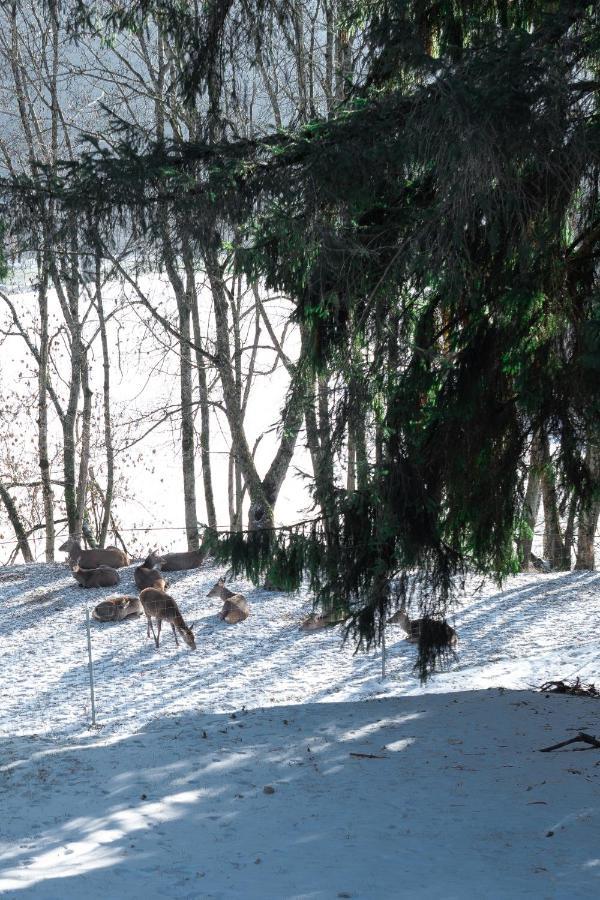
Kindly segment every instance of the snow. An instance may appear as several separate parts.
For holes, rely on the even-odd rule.
[[[380,653],[354,655],[352,646],[341,646],[339,627],[305,634],[296,624],[311,609],[308,596],[266,592],[236,581],[252,606],[249,620],[232,627],[216,619],[221,603],[204,596],[223,570],[212,568],[171,575],[171,589],[187,621],[194,624],[198,651],[191,652],[164,629],[158,651],[139,618],[113,624],[91,623],[98,727],[91,729],[85,610],[116,591],[79,589],[63,565],[38,564],[0,569],[0,895],[12,898],[258,898],[439,898],[588,897],[600,890],[600,759],[597,751],[538,753],[539,749],[584,731],[598,734],[598,707],[592,699],[541,694],[533,689],[550,678],[576,677],[599,682],[600,574],[582,573],[516,576],[501,591],[489,583],[469,594],[452,621],[459,634],[458,654],[446,670],[422,687],[412,672],[416,651],[394,626],[387,631],[387,679],[382,683]],[[132,569],[125,569],[118,591],[133,592]]]

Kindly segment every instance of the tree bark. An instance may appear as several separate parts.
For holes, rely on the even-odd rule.
[[[210,419],[209,392],[205,359],[198,349],[194,350],[198,384],[200,415],[200,456],[203,480],[204,496],[207,519],[207,524],[212,528],[216,528],[217,524],[212,479],[212,472],[210,452]],[[184,245],[183,256],[188,288],[191,298],[191,314],[195,348],[201,348],[202,340],[199,315],[198,294],[195,283],[195,273],[191,251]]]
[[[103,369],[103,412],[105,449],[107,470],[106,483],[106,489],[103,495],[102,515],[98,537],[99,547],[104,548],[110,523],[114,486],[114,450],[112,433],[111,410],[110,377],[110,357],[102,292],[101,265],[101,251],[97,247],[96,254],[95,293],[99,324],[102,351]]]
[[[586,461],[592,481],[593,493],[583,500],[580,508],[575,569],[595,571],[595,549],[594,542],[600,514],[600,445],[589,439],[586,451]]]
[[[541,496],[540,490],[541,482],[541,474],[540,469],[542,461],[542,449],[539,435],[535,434],[532,439],[527,487],[523,508],[524,533],[518,543],[518,553],[521,571],[529,572],[533,540],[533,534],[538,514]]]
[[[0,481],[0,497],[5,507],[17,540],[18,547],[22,554],[25,562],[33,562],[34,560],[28,540],[25,528],[22,522],[15,504],[8,491]]]
[[[179,324],[179,370],[181,413],[181,436],[182,470],[184,497],[184,515],[188,550],[199,549],[199,539],[195,485],[195,462],[191,352],[191,333],[190,322],[191,318],[190,287],[186,288],[177,267],[177,257],[171,241],[166,213],[162,215],[161,228],[161,237],[166,270],[175,294],[177,304]]]
[[[548,436],[544,433],[541,437],[543,467],[541,477],[541,485],[544,509],[544,556],[549,562],[552,568],[557,571],[570,571],[570,555],[565,545],[560,523],[558,507],[558,498],[555,480],[555,475],[549,448]]]
[[[38,373],[38,453],[45,523],[45,560],[51,563],[54,559],[55,534],[54,517],[54,496],[48,446],[48,362],[49,345],[48,322],[48,270],[46,256],[47,233],[45,229],[44,248],[42,258],[40,284],[38,292],[38,303],[40,315],[40,343]]]
[[[82,424],[80,448],[79,471],[76,494],[76,514],[75,535],[83,534],[88,490],[88,476],[90,460],[92,393],[89,383],[89,367],[86,353],[82,353],[81,360],[81,382],[83,397]]]

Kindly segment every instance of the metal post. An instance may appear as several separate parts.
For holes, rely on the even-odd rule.
[[[386,677],[386,654],[385,631],[385,625],[383,626],[382,635],[382,675],[381,673],[382,682]]]
[[[89,609],[86,605],[86,617],[87,639],[88,654],[90,683],[91,699],[92,727],[95,727],[96,723],[94,686],[94,680],[93,663],[91,642],[90,619]]]

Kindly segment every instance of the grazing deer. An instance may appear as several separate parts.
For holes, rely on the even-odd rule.
[[[135,583],[139,590],[151,587],[164,591],[168,585],[159,568],[163,560],[156,551],[153,551],[140,566],[136,567],[134,571],[134,577]]]
[[[92,617],[99,622],[120,621],[132,616],[140,616],[143,612],[143,607],[141,602],[138,597],[133,596],[110,597],[97,605],[92,612]]]
[[[174,571],[194,569],[201,567],[207,555],[207,549],[201,547],[197,550],[177,553],[167,553],[162,556],[162,563],[161,567],[162,571]]]
[[[67,541],[60,546],[59,550],[68,553],[68,561],[72,568],[77,564],[83,569],[95,569],[102,565],[110,566],[115,569],[129,565],[129,560],[127,556],[123,551],[113,547],[102,549],[98,549],[84,550],[76,539],[70,536]]]
[[[405,608],[401,607],[388,621],[388,624],[398,624],[406,632],[408,641],[418,643],[426,619],[419,619],[411,620],[406,612]],[[455,647],[458,642],[458,637],[456,632],[447,622],[429,619],[429,621],[442,629],[445,636],[450,647]]]
[[[76,565],[72,570],[72,574],[80,586],[85,588],[96,587],[105,587],[117,585],[120,579],[119,574],[116,569],[106,565],[102,565],[92,569],[83,569]]]
[[[224,601],[223,607],[218,615],[220,619],[230,624],[236,624],[248,618],[250,611],[247,601],[243,594],[239,593],[234,593],[225,586],[224,578],[220,578],[208,593],[207,597],[218,597]]]
[[[323,614],[311,614],[300,622],[300,629],[308,631],[315,630],[339,624],[345,620],[346,616],[342,611],[334,610]]]
[[[150,628],[152,631],[157,649],[158,648],[163,619],[171,625],[177,646],[179,644],[177,636],[178,631],[188,648],[196,650],[196,646],[192,628],[186,625],[176,602],[172,597],[161,590],[152,587],[143,589],[140,593],[140,600],[147,618],[147,636],[150,637]],[[154,633],[154,627],[152,623],[152,617],[157,618],[158,634]]]

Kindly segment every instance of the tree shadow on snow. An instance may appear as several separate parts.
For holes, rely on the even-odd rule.
[[[533,698],[529,692],[478,692],[398,698],[366,703],[307,704],[225,714],[188,713],[151,722],[140,732],[106,744],[94,735],[63,741],[14,738],[0,743],[6,819],[0,856],[0,889],[12,898],[183,897],[259,898],[352,896],[356,897],[397,896],[398,885],[418,896],[439,896],[434,891],[443,883],[445,896],[464,896],[465,885],[476,885],[478,896],[494,896],[500,882],[507,896],[518,896],[525,882],[541,894],[551,892],[562,864],[548,854],[547,829],[579,810],[596,816],[586,779],[570,779],[567,793],[556,781],[562,761],[551,754],[540,758],[536,748],[552,741],[547,725],[553,709],[560,712],[564,698]],[[582,830],[569,852],[569,890],[598,887],[598,871],[586,865],[595,853],[595,827]],[[523,796],[523,778],[531,778],[528,768],[537,769],[537,783],[554,773],[548,787]],[[527,882],[535,865],[546,874]],[[515,766],[525,773],[515,778]]]

